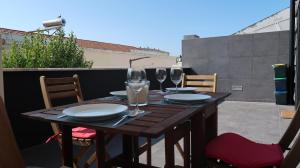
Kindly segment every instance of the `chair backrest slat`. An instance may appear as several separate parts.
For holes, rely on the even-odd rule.
[[[216,73],[212,75],[187,75],[183,74],[183,76],[182,87],[186,87],[190,86],[194,87],[198,87],[197,90],[197,91],[208,92],[216,92],[217,80],[217,75]]]
[[[45,78],[45,83],[47,83],[47,85],[57,85],[62,84],[73,83],[74,81],[74,77],[64,77],[60,78]]]
[[[214,86],[214,82],[212,81],[186,81],[186,85],[189,86],[197,86],[206,87],[210,87]]]
[[[63,91],[65,92],[50,93],[49,94],[50,99],[56,99],[70,97],[75,97],[77,96],[77,92],[75,91]]]
[[[70,98],[74,97],[79,102],[83,101],[83,97],[81,89],[78,75],[75,74],[73,77],[52,78],[46,78],[45,76],[41,76],[40,79],[40,83],[43,97],[45,106],[47,108],[52,108],[53,106],[53,100],[57,99]],[[55,134],[60,132],[59,126],[55,123],[51,123],[52,128]]]
[[[214,81],[214,76],[212,75],[186,75],[186,79],[189,80],[209,80]]]
[[[61,85],[57,85],[51,86],[51,84],[48,88],[48,92],[57,92],[64,91],[68,91],[72,90],[71,91],[76,89],[76,86],[73,84],[65,84]]]
[[[1,97],[0,98],[0,144],[1,148],[0,153],[0,168],[8,168],[10,167],[23,168],[25,167],[25,163],[15,140],[15,136],[14,136],[6,110],[3,101]]]

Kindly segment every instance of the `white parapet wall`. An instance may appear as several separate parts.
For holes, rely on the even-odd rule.
[[[98,49],[88,48],[84,48],[84,53],[86,60],[90,60],[94,61],[93,68],[128,68],[129,66],[129,60],[131,59],[148,56],[149,58],[139,60],[133,63],[133,65],[135,65],[144,66],[145,68],[160,67],[170,67],[175,64],[176,64],[176,57],[172,56],[168,56],[168,55],[164,53],[160,54],[155,54],[152,52],[146,53],[148,52],[127,52],[115,51]]]

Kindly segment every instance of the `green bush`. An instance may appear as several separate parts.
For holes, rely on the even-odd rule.
[[[4,68],[91,68],[93,63],[93,62],[84,60],[84,54],[83,49],[78,46],[76,42],[76,38],[72,32],[67,39],[63,30],[58,30],[54,35],[50,36],[46,35],[41,32],[33,33],[24,37],[23,41],[19,43],[14,41],[9,49],[3,50],[3,56],[2,56]]]

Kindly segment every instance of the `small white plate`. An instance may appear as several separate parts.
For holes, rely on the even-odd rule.
[[[192,92],[197,90],[197,88],[195,87],[178,87],[177,90],[179,92]],[[176,92],[176,88],[166,88],[166,90],[172,92]]]
[[[90,104],[77,106],[65,109],[64,111],[63,109],[63,114],[76,119],[84,119],[88,120],[93,119],[91,120],[100,119],[108,119],[112,117],[114,117],[122,113],[128,109],[128,107],[123,105],[117,104],[112,104],[105,103],[101,104]]]
[[[123,98],[127,97],[127,91],[125,90],[121,90],[123,91],[114,91],[110,92],[111,95]]]
[[[213,98],[209,95],[201,94],[172,94],[168,95],[165,95],[164,98],[168,100],[175,101],[181,102],[180,101],[184,102],[193,101],[202,101],[207,100]]]

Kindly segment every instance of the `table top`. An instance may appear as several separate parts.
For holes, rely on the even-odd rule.
[[[67,108],[84,104],[107,103],[111,103],[127,105],[127,100],[122,99],[114,97],[110,97],[88,100],[83,102],[70,104],[62,106],[55,107],[50,109],[46,109],[38,110],[30,112],[22,113],[23,116],[27,118],[49,122],[54,122],[59,124],[72,126],[76,127],[80,126],[99,130],[103,131],[107,133],[119,133],[137,136],[149,136],[154,138],[159,136],[166,132],[166,130],[171,129],[175,126],[187,120],[199,112],[202,112],[209,105],[213,103],[219,103],[223,101],[231,93],[205,93],[212,96],[212,99],[207,100],[203,103],[195,105],[183,105],[163,103],[156,103],[159,102],[163,102],[163,96],[154,91],[151,91],[149,97],[149,104],[139,108],[146,111],[146,113],[130,120],[124,124],[119,125],[114,127],[112,126],[108,126],[102,123],[96,122],[91,122],[79,121],[73,120],[67,117],[58,118],[58,116],[61,116],[64,109]]]

